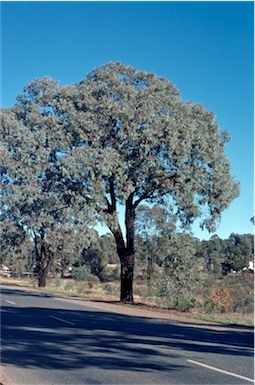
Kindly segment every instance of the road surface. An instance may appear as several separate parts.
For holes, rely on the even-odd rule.
[[[3,376],[1,381],[2,385],[44,385],[117,384],[190,384],[245,384],[254,383],[253,362],[253,330],[248,328],[219,328],[185,322],[127,315],[105,310],[99,306],[88,306],[85,301],[69,300],[35,292],[2,286],[1,291],[1,359]]]

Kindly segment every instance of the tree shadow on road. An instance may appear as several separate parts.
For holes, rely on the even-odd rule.
[[[196,328],[182,325],[175,322],[171,323],[147,318],[134,317],[84,308],[84,310],[71,310],[35,307],[15,307],[7,306],[1,308],[2,350],[2,364],[9,364],[24,368],[59,369],[63,370],[94,367],[103,369],[140,371],[147,372],[158,370],[163,371],[181,370],[179,358],[183,355],[183,351],[216,354],[242,356],[253,356],[253,335],[252,331],[214,330],[200,326]]]

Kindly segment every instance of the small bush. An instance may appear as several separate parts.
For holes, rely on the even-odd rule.
[[[75,289],[77,293],[77,294],[81,295],[84,294],[87,288],[86,289],[86,285],[82,284],[78,285],[77,284]]]
[[[210,289],[209,293],[208,298],[205,304],[207,311],[216,311],[220,313],[232,312],[233,308],[233,297],[232,293],[231,288],[224,287],[224,288],[214,284]]]
[[[184,312],[184,311],[188,311],[194,308],[196,304],[196,300],[193,296],[189,295],[185,294],[187,295],[182,295],[180,296],[176,305],[177,310]]]
[[[75,289],[75,284],[71,282],[67,282],[69,283],[66,283],[65,287],[64,285],[64,290],[67,291],[74,291]]]
[[[169,308],[173,306],[173,303],[171,293],[172,291],[170,287],[170,283],[167,277],[163,276],[157,283],[156,281],[156,293],[160,298],[165,308]]]
[[[79,266],[81,267],[77,267],[73,268],[72,273],[72,278],[79,281],[87,281],[90,275],[90,272],[89,272],[87,267],[85,266]]]
[[[54,282],[55,287],[59,288],[61,285],[61,280],[60,279],[56,279]]]
[[[100,282],[100,280],[98,276],[90,274],[87,279],[88,283],[97,284],[101,283]]]
[[[107,284],[104,288],[104,292],[107,294],[105,295],[113,295],[118,294],[119,290],[120,289],[116,286],[108,284],[108,286]]]
[[[181,311],[186,311],[190,310],[195,307],[196,301],[194,295],[188,290],[184,287],[180,290],[176,286],[174,281],[170,277],[164,276],[157,282],[157,288],[156,290],[158,295],[161,299],[163,306],[168,309],[175,309]]]

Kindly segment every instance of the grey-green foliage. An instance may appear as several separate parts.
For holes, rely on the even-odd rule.
[[[175,86],[168,80],[143,71],[139,71],[121,63],[112,63],[96,69],[78,85],[62,87],[57,107],[61,117],[61,130],[65,138],[61,140],[68,155],[62,159],[69,180],[83,181],[83,194],[94,200],[98,208],[104,208],[100,212],[110,227],[115,226],[112,214],[113,202],[108,196],[114,192],[114,198],[124,204],[132,193],[137,201],[147,199],[158,201],[164,196],[170,194],[176,205],[179,218],[183,224],[189,224],[197,216],[203,217],[202,226],[212,229],[223,211],[238,194],[238,185],[231,179],[229,162],[224,154],[224,147],[229,138],[225,131],[220,131],[213,113],[206,110],[202,105],[182,101]],[[201,214],[206,211],[206,215]]]
[[[12,235],[12,246],[17,244],[17,240],[21,240],[19,247],[23,255],[25,254],[26,240],[28,238],[34,241],[34,263],[32,267],[37,275],[40,286],[44,286],[46,282],[46,277],[49,270],[53,265],[54,259],[60,259],[64,255],[66,259],[71,250],[74,255],[77,251],[77,246],[82,235],[77,236],[82,226],[83,234],[88,217],[86,207],[81,211],[81,203],[77,199],[70,204],[71,197],[62,190],[54,187],[62,172],[58,165],[58,146],[49,146],[49,132],[54,126],[54,122],[49,120],[48,110],[46,106],[50,103],[51,90],[54,90],[55,82],[45,79],[32,83],[25,88],[23,95],[18,98],[18,102],[13,108],[1,110],[1,142],[0,151],[2,156],[1,177],[2,189],[1,214],[7,224],[14,229],[20,229],[15,239]],[[4,242],[8,241],[10,233],[4,232]],[[24,232],[26,236],[22,238]],[[41,97],[40,101],[36,99]]]
[[[238,194],[237,184],[230,178],[229,163],[224,154],[224,147],[229,138],[226,132],[220,131],[213,113],[206,110],[202,105],[182,101],[176,88],[169,80],[133,68],[120,63],[111,63],[95,70],[79,84],[62,87],[51,79],[39,79],[28,84],[23,94],[18,99],[18,104],[11,109],[4,110],[4,140],[8,141],[10,148],[3,147],[3,155],[14,156],[17,161],[22,159],[24,168],[15,167],[16,177],[30,178],[33,173],[37,181],[42,172],[52,172],[54,177],[48,182],[53,188],[57,178],[59,190],[65,188],[71,200],[72,192],[79,193],[80,199],[83,196],[105,210],[99,213],[110,216],[110,211],[106,213],[108,196],[111,192],[111,181],[113,180],[115,198],[124,203],[132,192],[139,199],[159,200],[166,194],[170,194],[177,206],[180,219],[185,223],[190,222],[194,217],[202,215],[201,204],[210,216],[204,218],[202,224],[209,228],[220,218],[220,214]],[[51,162],[55,166],[48,169]]]
[[[6,263],[9,267],[14,265],[17,258],[20,253],[21,248],[23,248],[28,257],[31,252],[31,243],[25,231],[21,225],[17,222],[15,222],[9,218],[4,215],[5,213],[3,209],[0,218],[0,229],[1,227],[0,235],[1,253],[0,257],[0,261],[1,265]]]
[[[74,278],[76,280],[83,281],[87,281],[90,275],[90,270],[87,266],[83,265],[84,266],[74,267],[72,269],[72,278]]]
[[[203,274],[198,268],[198,261],[195,255],[196,251],[194,242],[191,236],[184,234],[179,234],[169,239],[167,254],[164,263],[164,271],[161,278],[157,282],[157,293],[161,298],[165,307],[181,310],[187,310],[190,308],[194,307],[196,300],[196,289],[199,288],[203,281]]]

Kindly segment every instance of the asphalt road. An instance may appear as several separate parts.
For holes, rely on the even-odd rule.
[[[253,329],[209,328],[199,323],[195,327],[191,323],[131,316],[105,311],[97,307],[90,307],[78,301],[61,299],[53,296],[2,286],[1,291],[1,359],[4,377],[1,381],[3,385],[116,384],[204,384],[245,384],[254,383],[253,362]]]

